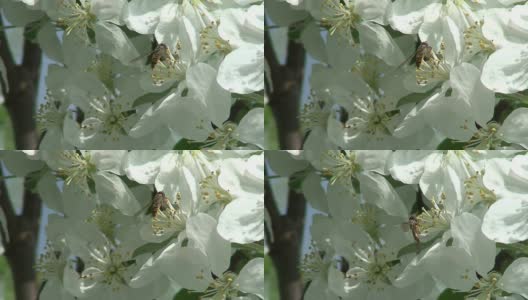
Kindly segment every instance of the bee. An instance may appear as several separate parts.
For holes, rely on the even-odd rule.
[[[406,231],[410,230],[414,239],[416,243],[417,252],[419,252],[420,245],[420,241],[419,234],[420,236],[419,224],[418,220],[415,216],[411,215],[408,220],[409,221],[402,224],[402,228],[405,232]]]
[[[170,61],[171,59],[174,60],[174,57],[166,44],[161,43],[156,46],[154,50],[149,53],[150,54],[143,55],[132,60],[131,62],[134,62],[147,56],[149,57],[149,60],[151,68],[153,68],[160,62]]]
[[[433,50],[431,46],[426,42],[421,42],[420,44],[414,53],[413,53],[402,62],[395,70],[399,69],[404,65],[408,63],[414,58],[416,67],[417,69],[421,67],[422,62],[427,61],[433,57]]]
[[[170,205],[169,200],[165,195],[163,192],[157,192],[154,197],[153,197],[151,206],[150,211],[152,214],[153,218],[155,218],[159,212],[159,211],[163,211],[167,209]]]
[[[418,221],[415,216],[410,216],[408,221],[410,230],[411,230],[413,237],[417,244],[420,244],[420,241],[419,236],[420,232],[418,226]]]
[[[165,195],[163,192],[156,192],[153,197],[151,201],[140,209],[135,215],[135,216],[139,216],[140,214],[151,215],[154,217],[156,217],[160,211],[163,211],[171,207],[171,204],[169,200]]]
[[[419,46],[416,51],[415,60],[416,68],[420,68],[421,63],[428,60],[433,57],[432,56],[432,47],[426,42],[422,42]]]

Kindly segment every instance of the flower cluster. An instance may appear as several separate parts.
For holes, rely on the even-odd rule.
[[[528,299],[528,198],[528,154],[524,151],[486,151],[482,150],[462,151],[403,151],[328,151],[322,154],[307,150],[297,153],[279,152],[267,157],[270,168],[280,176],[296,176],[304,179],[301,187],[308,202],[317,210],[310,228],[312,242],[300,266],[304,281],[308,284],[303,299],[435,299],[447,288],[472,299]]]
[[[26,177],[30,188],[39,193],[44,203],[55,212],[49,215],[46,228],[47,245],[36,266],[39,276],[44,282],[40,299],[173,299],[179,289],[185,289],[209,299],[263,299],[264,282],[263,237],[263,212],[264,208],[263,183],[264,158],[262,152],[241,151],[53,151],[42,150],[30,153],[3,151],[0,158],[11,174]]]
[[[302,126],[308,135],[303,148],[310,150],[339,149],[528,149],[528,74],[525,67],[528,62],[528,8],[523,1],[482,1],[438,0],[424,1],[402,0],[389,1],[347,0],[271,0],[266,3],[266,10],[273,25],[270,29],[285,26],[295,29],[298,36],[309,54],[317,61],[310,76],[311,96],[301,115]]]
[[[38,43],[46,55],[57,63],[48,67],[46,81],[47,92],[46,103],[39,108],[37,119],[39,130],[44,133],[39,149],[172,149],[179,143],[178,149],[257,149],[263,147],[263,91],[264,47],[263,43],[264,7],[262,1],[237,0],[228,2],[211,0],[133,0],[7,0],[2,5],[4,17],[15,26],[25,26],[31,29],[26,38]],[[185,146],[192,142],[193,147]]]

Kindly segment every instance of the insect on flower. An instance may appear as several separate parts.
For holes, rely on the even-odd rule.
[[[395,70],[399,69],[404,65],[408,63],[414,58],[415,60],[415,64],[417,69],[421,67],[422,62],[427,61],[432,58],[433,49],[432,48],[427,42],[421,42],[417,49],[398,66]]]
[[[420,245],[420,241],[419,234],[420,236],[419,224],[418,220],[415,216],[411,215],[408,220],[408,222],[406,222],[402,223],[402,229],[405,231],[411,231],[413,237],[416,242],[417,251],[418,253]]]
[[[152,215],[154,219],[157,216],[160,211],[164,211],[165,210],[171,206],[170,201],[165,195],[163,192],[156,192],[151,201],[140,210],[136,215],[137,217],[141,212],[145,212],[145,215],[153,214]]]
[[[151,68],[153,68],[160,62],[170,61],[175,59],[168,47],[168,46],[162,43],[161,43],[156,46],[154,50],[147,54],[146,55],[142,55],[132,60],[131,62],[134,62],[140,59],[144,58],[148,56]]]
[[[168,199],[163,192],[157,192],[152,200],[151,208],[150,210],[154,218],[156,217],[159,211],[162,211],[168,208],[170,204]]]
[[[429,60],[432,56],[432,47],[426,42],[422,42],[419,46],[416,51],[415,60],[416,68],[420,68],[421,62]]]

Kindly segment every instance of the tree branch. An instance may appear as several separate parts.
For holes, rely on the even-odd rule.
[[[38,134],[36,129],[35,114],[35,107],[42,55],[41,50],[37,45],[25,39],[22,65],[17,66],[14,62],[9,51],[7,39],[3,31],[0,35],[0,54],[6,66],[9,85],[9,91],[6,96],[5,105],[8,111],[13,125],[14,131],[16,149],[37,149],[38,143]]]
[[[8,239],[7,234],[4,229],[4,225],[2,221],[0,219],[0,241],[4,249],[8,247]]]
[[[7,227],[11,223],[13,223],[16,216],[15,211],[9,198],[9,195],[4,180],[0,180],[0,208],[4,213],[6,217]],[[3,173],[0,168],[0,175],[3,175]]]
[[[274,240],[270,245],[270,249],[269,256],[273,259],[279,278],[281,299],[296,300],[302,299],[303,295],[303,285],[298,267],[301,253],[301,246],[304,224],[304,218],[306,211],[306,201],[303,195],[290,188],[288,199],[288,209],[286,215],[282,216],[271,212],[275,210],[271,204],[267,203],[270,198],[266,196],[266,207],[270,213],[273,224],[272,224]],[[264,190],[270,193],[270,188]]]
[[[0,206],[6,215],[9,241],[5,251],[5,255],[10,266],[15,286],[16,300],[36,300],[38,291],[37,278],[35,270],[36,252],[40,222],[41,208],[42,204],[39,196],[30,191],[27,178],[24,183],[23,206],[22,214],[17,216],[8,198],[4,180],[0,182]],[[35,119],[35,108],[42,56],[40,48],[32,42],[25,40],[24,45],[22,65],[17,66],[10,54],[6,37],[4,32],[0,30],[0,54],[6,66],[9,85],[9,91],[6,96],[5,105],[9,113],[14,131],[16,149],[36,149],[38,145],[38,137]]]
[[[302,148],[302,136],[298,119],[299,107],[302,89],[302,85],[306,55],[302,44],[296,41],[289,40],[285,66],[281,66],[278,61],[273,50],[271,39],[266,31],[265,38],[265,56],[270,69],[271,80],[273,84],[273,91],[269,94],[269,104],[273,111],[279,134],[279,140],[280,148],[292,150]],[[294,29],[290,26],[290,31]]]

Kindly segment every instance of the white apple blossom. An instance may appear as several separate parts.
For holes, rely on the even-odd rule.
[[[199,294],[205,299],[221,297],[233,299],[264,299],[263,223],[264,207],[264,153],[260,151],[200,151],[128,151],[124,150],[64,151],[41,150],[32,152],[1,151],[0,157],[3,167],[15,176],[28,178],[27,182],[51,211],[46,226],[47,245],[35,267],[44,283],[39,299],[154,299],[171,300],[182,288]],[[3,210],[0,219],[3,232],[7,232]],[[230,262],[236,255],[240,256],[236,265]]]
[[[521,1],[460,1],[450,0],[418,1],[404,0],[388,1],[338,0],[312,1],[293,1],[269,0],[267,8],[270,19],[270,33],[291,26],[286,40],[297,39],[314,61],[310,77],[311,101],[301,113],[301,125],[305,131],[303,149],[317,152],[332,149],[518,149],[526,149],[527,122],[523,115],[528,102],[525,67],[528,24],[525,19],[528,11]],[[280,39],[272,39],[276,51],[281,52]]]
[[[40,149],[199,149],[203,148],[226,149],[255,149],[264,147],[263,119],[250,111],[263,107],[264,29],[264,1],[165,1],[41,0],[4,0],[2,16],[14,26],[28,26],[32,34],[25,36],[37,43],[47,56],[54,60],[48,67],[45,87],[49,95],[38,111],[37,122],[42,137],[39,144]],[[5,65],[0,63],[3,82],[7,83]],[[234,132],[234,128],[247,126],[249,121],[252,127]]]
[[[525,151],[490,151],[482,150],[460,151],[336,151],[328,150],[325,156],[315,159],[308,149],[297,156],[300,161],[296,162],[286,153],[274,153],[267,158],[272,170],[278,169],[281,177],[295,174],[304,181],[302,191],[315,212],[310,225],[311,247],[301,249],[306,254],[300,266],[305,285],[304,298],[309,299],[338,299],[342,298],[381,299],[436,299],[444,289],[450,289],[470,299],[525,299],[527,291],[524,282],[528,271],[525,257],[528,252],[525,201],[528,172],[528,160]],[[398,198],[391,199],[392,206],[383,199],[384,191],[393,189]],[[362,176],[374,176],[381,178],[368,184]],[[499,253],[511,255],[504,266]],[[303,159],[312,166],[302,165]],[[375,190],[377,197],[372,197]]]

